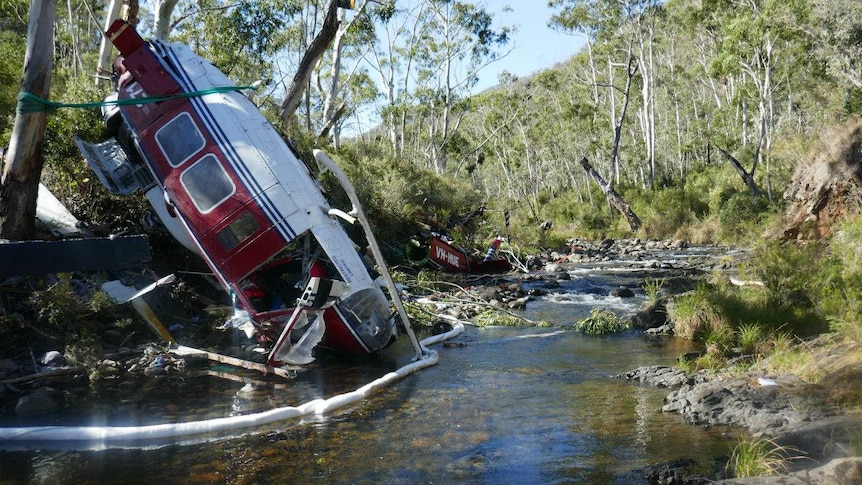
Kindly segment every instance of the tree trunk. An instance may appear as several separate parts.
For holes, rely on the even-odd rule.
[[[753,177],[753,173],[749,173],[744,169],[739,161],[724,149],[716,145],[716,147],[737,171],[749,189],[750,193],[753,197],[762,197],[762,192],[757,185]]]
[[[167,41],[170,33],[171,27],[170,19],[173,10],[178,1],[179,0],[159,0],[157,7],[157,14],[154,23],[154,34],[156,39],[163,41]]]
[[[612,120],[614,128],[614,135],[613,144],[611,150],[611,164],[612,174],[615,178],[618,184],[620,180],[620,171],[619,152],[622,134],[622,130],[630,100],[630,92],[633,78],[637,70],[636,60],[632,53],[632,48],[630,43],[628,52],[627,75],[626,83],[624,91],[623,105],[618,118]]]
[[[344,114],[346,111],[347,107],[345,103],[341,102],[331,115],[327,117],[327,119],[318,136],[318,140],[323,140],[327,138],[330,132],[335,126]],[[333,139],[334,142],[337,149],[337,139]]]
[[[96,75],[96,84],[99,84],[102,80],[109,79],[112,72],[111,66],[112,62],[111,55],[113,47],[109,39],[104,35],[102,35],[99,58]],[[106,17],[103,32],[107,31],[114,20],[118,18],[123,2],[122,0],[111,0],[109,7],[106,13]]]
[[[300,62],[296,73],[293,78],[284,101],[281,106],[281,118],[284,123],[289,124],[296,110],[301,102],[306,88],[316,65],[336,36],[339,24],[337,14],[338,0],[331,0],[321,30],[315,37],[304,54]]]
[[[36,198],[44,160],[42,154],[47,112],[17,113],[0,185],[0,237],[12,240],[32,239],[35,229]],[[30,5],[27,41],[21,90],[46,99],[49,95],[52,66],[53,31],[56,18],[56,0],[33,0]]]
[[[639,230],[641,226],[641,221],[628,204],[618,195],[613,187],[610,183],[606,183],[601,176],[592,166],[585,156],[580,162],[585,171],[588,173],[599,186],[610,204],[618,210],[627,220],[632,231],[635,232]]]

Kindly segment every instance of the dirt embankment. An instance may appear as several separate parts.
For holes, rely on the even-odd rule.
[[[798,166],[791,182],[783,195],[788,207],[780,228],[780,237],[791,239],[807,239],[828,237],[832,234],[834,224],[848,216],[862,213],[862,118],[853,118],[824,136],[814,144],[808,155]]]

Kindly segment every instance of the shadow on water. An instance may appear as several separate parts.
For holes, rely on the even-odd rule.
[[[329,415],[278,423],[242,435],[199,437],[184,444],[151,442],[149,449],[112,449],[100,451],[38,450],[0,452],[0,483],[407,483],[645,483],[634,470],[653,463],[684,457],[708,459],[727,455],[732,438],[718,429],[706,430],[684,424],[679,416],[659,413],[665,391],[611,377],[643,365],[672,364],[678,355],[692,350],[688,342],[667,337],[652,339],[633,333],[601,337],[585,336],[572,331],[535,328],[470,328],[456,340],[461,346],[437,346],[440,362],[378,392],[367,399]],[[232,369],[200,364],[193,374],[180,378],[151,380],[124,395],[114,395],[91,401],[86,413],[56,419],[51,424],[103,424],[122,425],[189,421],[256,412],[349,391],[410,361],[412,354],[406,337],[401,339],[381,357],[371,360],[321,356],[318,363],[289,381],[266,379]],[[560,322],[572,320],[571,309],[548,298],[534,311],[546,311]],[[234,380],[214,376],[218,373],[233,376]]]

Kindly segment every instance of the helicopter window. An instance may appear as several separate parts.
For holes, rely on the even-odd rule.
[[[231,251],[247,239],[254,233],[261,228],[250,212],[245,212],[217,234],[217,238],[221,243],[226,251]]]
[[[156,134],[156,140],[165,157],[172,167],[177,167],[181,165],[205,146],[205,139],[189,114],[184,112],[165,124]]]
[[[201,213],[207,213],[226,200],[235,192],[235,186],[222,166],[214,155],[208,154],[196,162],[184,171],[180,177],[181,182],[190,196],[195,205]]]

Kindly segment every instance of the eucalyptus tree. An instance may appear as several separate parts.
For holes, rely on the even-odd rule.
[[[44,110],[31,113],[17,112],[8,150],[4,157],[4,164],[0,188],[0,237],[15,240],[27,239],[33,236],[35,229],[36,200],[44,159],[42,151],[47,115]],[[55,0],[32,0],[28,14],[27,45],[23,64],[24,69],[21,89],[48,100],[50,89],[53,51],[47,47],[53,45],[56,4]]]
[[[411,82],[420,44],[423,40],[429,25],[428,18],[429,14],[424,1],[415,1],[408,4],[392,2],[389,9],[379,10],[378,17],[380,23],[370,62],[379,79],[379,84],[385,103],[380,110],[383,123],[386,128],[393,153],[397,156],[402,156],[408,121],[407,106],[412,103],[412,87]]]
[[[776,103],[781,96],[784,101],[792,104],[792,92],[788,89],[795,72],[804,71],[804,64],[809,61],[808,51],[812,40],[807,29],[810,12],[810,3],[806,0],[717,0],[702,5],[703,18],[708,19],[718,42],[718,54],[710,66],[715,76],[743,74],[743,80],[751,89],[751,96],[757,105],[757,140],[754,146],[753,162],[748,173],[754,177],[758,167],[764,165],[768,196],[773,199],[770,172],[770,155],[777,123]]]
[[[862,114],[862,2],[855,0],[813,0],[813,14],[818,21],[812,23],[817,36],[823,41],[816,43],[815,47],[819,55],[825,62],[828,73],[838,79],[846,94],[845,109],[855,114]]]
[[[186,43],[230,77],[240,84],[273,77],[271,58],[286,46],[287,42],[284,32],[301,10],[304,2],[300,0],[240,0],[227,3],[220,0],[200,0],[194,3],[182,3],[171,24],[169,40]]]
[[[373,100],[373,94],[369,97],[370,80],[363,66],[365,59],[373,45],[375,33],[375,21],[382,12],[388,12],[395,0],[384,3],[371,2],[371,0],[361,0],[348,17],[349,10],[339,9],[338,13],[339,25],[329,53],[320,62],[316,76],[319,96],[322,100],[322,116],[317,133],[318,138],[327,138],[331,134],[333,143],[337,149],[340,144],[340,132],[345,118],[360,105]]]
[[[662,12],[661,2],[657,0],[551,0],[548,5],[561,9],[551,17],[551,25],[567,31],[578,32],[586,37],[591,69],[590,77],[593,83],[594,99],[598,105],[599,78],[593,54],[595,43],[612,44],[619,39],[622,45],[623,60],[607,56],[609,93],[608,97],[611,121],[615,127],[615,141],[612,148],[610,164],[614,179],[619,183],[620,173],[618,150],[626,110],[631,100],[627,89],[631,89],[636,74],[640,79],[641,104],[638,109],[641,137],[645,146],[650,186],[654,186],[656,167],[656,91],[655,32],[656,17]],[[625,86],[618,108],[615,91],[614,78],[618,70],[623,71],[625,78],[621,83]]]
[[[460,102],[471,90],[478,80],[478,73],[490,63],[498,59],[499,49],[509,42],[510,27],[495,28],[492,15],[483,7],[470,3],[448,0],[427,0],[431,24],[424,40],[420,45],[420,65],[417,79],[425,93],[423,97],[430,115],[428,119],[428,137],[423,152],[430,165],[438,174],[446,170],[448,153],[447,148],[463,116],[465,103]]]
[[[613,188],[614,180],[619,183],[621,175],[620,151],[628,109],[632,100],[631,91],[639,70],[639,63],[636,51],[638,44],[637,29],[632,29],[632,17],[641,14],[644,2],[632,1],[586,0],[551,0],[548,5],[561,8],[551,19],[551,25],[569,31],[577,32],[586,36],[590,71],[589,78],[593,83],[595,109],[599,111],[601,99],[597,93],[602,89],[607,89],[607,103],[613,130],[607,171],[611,175],[606,181],[592,164],[587,162],[587,157],[582,157],[581,165],[601,189],[609,203],[619,210],[628,220],[633,231],[640,227],[639,219]],[[606,55],[607,75],[603,83],[594,59],[595,47],[600,47]],[[623,72],[623,81],[617,81],[618,70]],[[642,121],[653,123],[655,117],[645,117]],[[617,106],[617,93],[622,97]],[[645,133],[655,133],[651,127]],[[600,132],[593,136],[603,136]]]
[[[484,5],[452,0],[410,0],[397,6],[383,22],[374,54],[374,68],[380,77],[381,85],[386,102],[381,111],[395,153],[405,155],[407,138],[411,143],[412,155],[424,159],[427,167],[439,173],[446,171],[448,158],[456,145],[458,127],[469,103],[467,98],[476,84],[480,71],[506,53],[502,51],[508,43],[511,27],[494,25],[493,16]]]
[[[27,46],[28,0],[11,0],[7,2],[0,2],[0,147],[7,146],[9,134],[13,123],[17,96],[20,86],[23,60]]]

